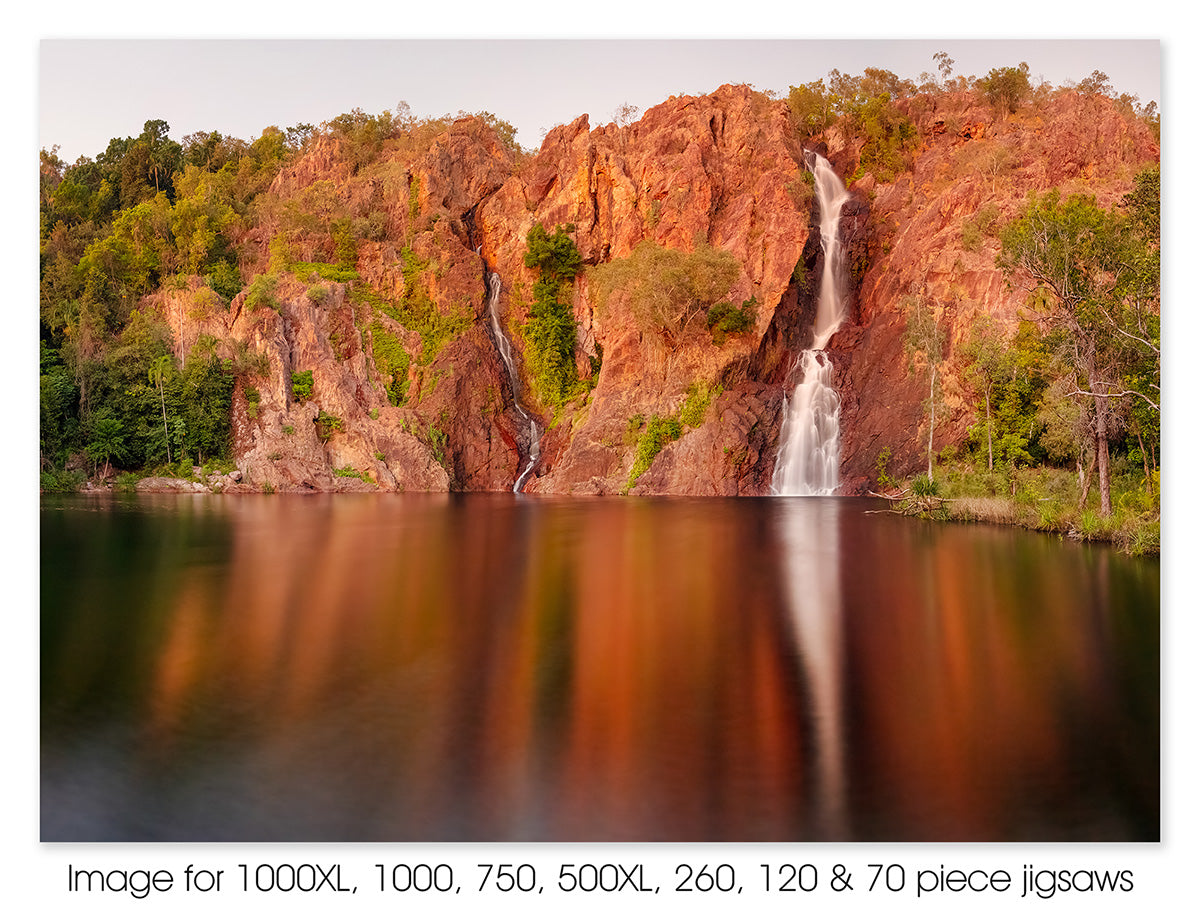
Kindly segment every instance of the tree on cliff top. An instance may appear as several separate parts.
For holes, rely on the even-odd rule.
[[[917,85],[884,69],[868,67],[857,77],[833,69],[828,76],[828,90],[823,79],[789,89],[788,102],[794,124],[802,137],[815,136],[841,120],[848,132],[865,138],[860,153],[860,172],[872,172],[886,182],[906,166],[908,154],[916,147],[917,132],[910,119],[897,104],[898,100],[916,93]]]
[[[1029,78],[1029,65],[1023,61],[1018,67],[993,68],[985,77],[979,79],[976,84],[991,104],[1001,111],[1014,114],[1032,90]]]

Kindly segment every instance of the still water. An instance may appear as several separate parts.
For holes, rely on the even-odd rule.
[[[43,497],[41,515],[41,833],[50,840],[621,840],[1151,840],[1159,838],[1159,564],[1019,530],[921,522],[880,513],[878,503],[854,499],[535,499],[513,496],[324,496]]]

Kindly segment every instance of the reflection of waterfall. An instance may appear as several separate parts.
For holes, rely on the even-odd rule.
[[[790,400],[785,399],[780,445],[771,491],[781,495],[831,495],[838,486],[840,399],[832,384],[832,363],[822,350],[844,317],[843,274],[843,254],[838,232],[840,212],[849,194],[827,160],[815,153],[809,153],[816,189],[824,262],[813,329],[812,347],[801,355],[800,361],[803,377]]]
[[[784,509],[783,536],[785,551],[785,571],[793,630],[807,694],[807,710],[815,729],[815,781],[812,793],[815,823],[810,838],[823,839],[847,839],[845,761],[845,717],[842,683],[842,612],[839,586],[838,501],[789,503]]]
[[[536,423],[532,415],[524,409],[518,398],[519,388],[519,380],[510,342],[503,330],[499,320],[497,309],[501,286],[500,275],[494,271],[488,275],[489,293],[489,314],[492,328],[499,352],[508,374],[513,391],[514,407],[523,420],[529,424],[530,452],[528,462],[514,484],[513,493],[520,493],[523,483],[534,467],[540,455],[540,438]]]

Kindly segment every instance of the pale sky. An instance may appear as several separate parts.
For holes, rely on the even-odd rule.
[[[936,72],[933,53],[944,50],[955,60],[955,74],[983,75],[993,68],[1029,63],[1032,77],[1058,85],[1103,70],[1116,89],[1162,105],[1158,40],[780,40],[585,40],[575,39],[435,40],[126,40],[46,38],[38,48],[39,147],[58,145],[65,161],[101,153],[112,137],[137,136],[147,118],[165,119],[176,141],[196,130],[212,130],[250,140],[270,125],[316,124],[354,108],[377,114],[404,99],[418,117],[485,109],[515,125],[521,145],[536,148],[547,130],[587,112],[594,126],[610,121],[616,108],[626,101],[644,110],[675,94],[702,94],[726,83],[745,83],[786,94],[789,86],[824,78],[832,68],[857,75],[870,65],[916,80],[923,71]]]

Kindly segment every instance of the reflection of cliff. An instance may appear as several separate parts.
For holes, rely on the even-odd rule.
[[[1033,539],[1014,540],[1005,530],[929,533],[927,539],[893,541],[889,526],[865,526],[862,518],[845,517],[841,541],[870,557],[888,557],[887,569],[842,575],[846,649],[853,704],[846,717],[853,754],[847,761],[848,779],[858,796],[859,832],[865,837],[951,840],[1157,838],[1157,791],[1134,764],[1137,745],[1156,763],[1157,730],[1135,723],[1158,706],[1142,707],[1141,692],[1125,681],[1139,673],[1155,682],[1157,655],[1138,652],[1118,662],[1119,635],[1158,607],[1154,584],[1132,604],[1107,554]],[[1079,801],[1108,801],[1100,818]],[[1012,565],[998,566],[995,559],[1012,551]],[[1106,729],[1086,728],[1098,714]],[[1115,612],[1113,591],[1123,594]]]
[[[546,503],[485,496],[239,499],[176,516],[113,514],[113,525],[73,539],[81,578],[44,587],[43,799],[93,836],[282,839],[1138,839],[1157,836],[1157,630],[1144,619],[1157,605],[1153,577],[1129,559],[1002,530],[914,528],[911,521],[861,515],[846,501]],[[135,562],[123,570],[107,557],[115,543]]]
[[[338,833],[340,811],[370,838],[786,839],[804,817],[804,756],[789,659],[780,642],[779,598],[770,575],[747,594],[738,553],[773,556],[749,516],[735,514],[721,527],[697,527],[699,509],[665,516],[652,506],[599,508],[581,531],[577,508],[537,508],[505,500],[467,519],[454,504],[405,501],[402,511],[367,498],[313,506],[267,501],[233,504],[234,563],[215,591],[208,571],[196,570],[177,587],[160,644],[146,662],[152,675],[145,756],[175,768],[211,745],[233,763],[223,766],[238,798],[258,779],[301,797],[315,781],[332,807],[323,832]],[[303,584],[262,576],[284,564],[307,573]],[[213,709],[230,713],[220,726],[202,714]]]

